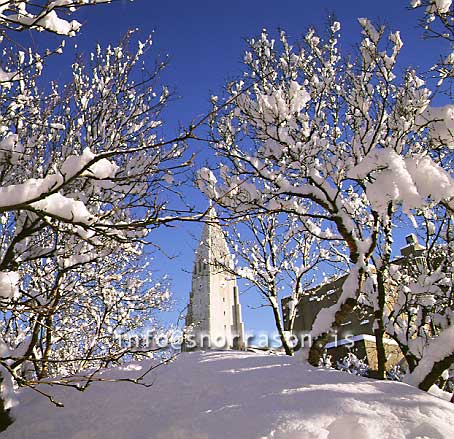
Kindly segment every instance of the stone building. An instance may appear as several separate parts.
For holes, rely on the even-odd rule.
[[[186,318],[186,326],[192,326],[192,331],[188,336],[184,346],[185,351],[198,348],[207,349],[244,349],[244,325],[242,319],[238,288],[235,277],[228,272],[228,267],[232,267],[232,257],[228,248],[223,232],[213,207],[203,228],[201,238],[195,253],[192,277],[192,285]]]
[[[336,361],[345,356],[350,350],[354,353],[360,358],[364,358],[372,369],[377,365],[373,324],[374,320],[373,308],[364,305],[356,307],[342,325],[337,328],[336,336],[332,336],[331,341],[326,347],[329,353]],[[342,276],[331,282],[310,290],[297,305],[297,315],[294,323],[293,334],[310,334],[311,329],[317,315],[322,309],[329,307],[336,303],[342,291],[342,286],[346,276]],[[401,265],[412,263],[420,257],[425,248],[419,244],[415,235],[407,235],[406,240],[406,246],[401,249],[401,255],[393,260],[393,264]],[[385,339],[385,349],[388,359],[388,366],[392,366],[401,361],[402,355],[395,341],[390,339]],[[291,297],[284,297],[281,302],[283,312],[285,329],[288,330],[288,311]],[[347,347],[351,340],[355,341],[353,349]]]
[[[302,333],[310,333],[311,329],[316,317],[321,310],[329,307],[335,304],[339,298],[342,291],[342,286],[346,276],[342,276],[327,284],[311,289],[308,294],[301,299],[297,306],[297,315],[295,319],[293,330],[295,334]],[[348,335],[373,334],[373,323],[374,319],[372,307],[356,307],[344,324],[337,329],[337,339],[343,339]],[[284,297],[281,302],[283,311],[285,330],[289,330],[287,316],[291,297]]]

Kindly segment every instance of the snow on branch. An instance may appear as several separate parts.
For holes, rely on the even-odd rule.
[[[0,3],[0,30],[9,30],[20,31],[26,29],[35,29],[39,31],[46,31],[60,35],[73,36],[80,30],[81,24],[75,20],[70,21],[58,15],[58,11],[63,11],[69,14],[73,13],[78,7],[105,3],[109,3],[113,0],[53,0],[42,6],[30,0],[22,1],[24,0],[2,0]]]

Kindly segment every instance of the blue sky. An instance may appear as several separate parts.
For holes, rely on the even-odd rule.
[[[383,0],[379,1],[357,0],[319,0],[315,2],[300,0],[247,0],[212,1],[202,0],[183,1],[121,0],[113,4],[87,8],[79,12],[76,18],[83,23],[82,31],[72,42],[77,42],[79,51],[90,53],[98,40],[101,44],[116,43],[129,28],[137,28],[143,37],[154,31],[155,51],[148,60],[153,64],[153,56],[169,55],[170,64],[163,76],[163,81],[176,90],[176,95],[180,97],[165,114],[167,124],[166,136],[174,135],[179,124],[187,124],[209,110],[209,95],[222,93],[222,88],[225,81],[240,76],[242,55],[245,48],[245,39],[256,35],[264,28],[275,32],[279,27],[285,30],[291,39],[300,37],[311,24],[322,30],[330,13],[334,13],[341,24],[341,44],[346,52],[352,51],[360,36],[360,28],[357,21],[357,17],[367,17],[379,23],[386,24],[392,30],[400,29],[404,45],[401,61],[402,67],[411,65],[424,71],[436,60],[435,56],[441,52],[438,41],[423,41],[417,22],[420,14],[407,10],[408,0]],[[176,311],[165,317],[167,321],[176,320],[177,311],[184,307],[189,295],[191,270],[193,254],[201,229],[201,224],[184,224],[160,231],[154,238],[169,253],[176,257],[170,260],[158,252],[155,256],[156,266],[162,272],[168,272],[173,279],[175,306]],[[272,317],[269,309],[252,309],[257,303],[256,296],[251,292],[242,294],[244,320],[248,330],[272,329]],[[192,148],[203,156],[209,152],[206,144],[191,144]]]
[[[203,0],[183,1],[121,0],[111,5],[85,9],[77,17],[85,25],[77,39],[80,48],[89,50],[98,41],[105,43],[116,42],[129,28],[138,28],[144,36],[154,31],[155,54],[170,56],[170,64],[164,78],[182,98],[180,102],[174,105],[171,114],[174,124],[180,121],[187,122],[208,110],[208,98],[211,93],[218,93],[226,80],[236,77],[240,71],[245,39],[257,35],[263,27],[273,32],[279,28],[285,29],[291,37],[300,37],[307,27],[312,24],[322,29],[329,13],[334,13],[342,25],[342,45],[349,52],[360,37],[357,17],[366,17],[388,25],[392,30],[401,29],[405,45],[402,59],[408,64],[425,67],[430,63],[432,55],[431,47],[437,42],[422,42],[421,33],[417,26],[418,13],[406,9],[409,0],[384,0],[380,1],[354,0],[319,0],[315,2],[300,0],[247,0],[211,1]]]

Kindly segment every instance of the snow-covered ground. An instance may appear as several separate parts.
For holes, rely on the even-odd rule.
[[[182,354],[170,365],[156,369],[148,378],[154,384],[149,388],[127,383],[95,383],[82,393],[69,389],[52,389],[58,398],[65,404],[65,408],[55,408],[44,398],[27,389],[19,395],[20,403],[14,411],[17,421],[1,437],[5,439],[99,439],[220,439],[224,438],[253,439],[445,439],[452,438],[454,431],[454,405],[401,383],[373,381],[336,371],[315,369],[303,363],[300,358],[242,352],[197,352]],[[106,372],[104,376],[137,376],[149,363],[135,363],[122,371],[115,370]]]

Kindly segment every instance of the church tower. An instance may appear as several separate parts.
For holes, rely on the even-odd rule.
[[[193,331],[185,345],[185,350],[190,350],[195,348],[212,349],[244,349],[244,325],[242,320],[238,289],[235,277],[227,272],[226,267],[231,267],[233,263],[224,235],[216,215],[214,208],[211,208],[200,239],[195,255],[192,277],[192,286],[186,318],[186,326],[193,325]]]

